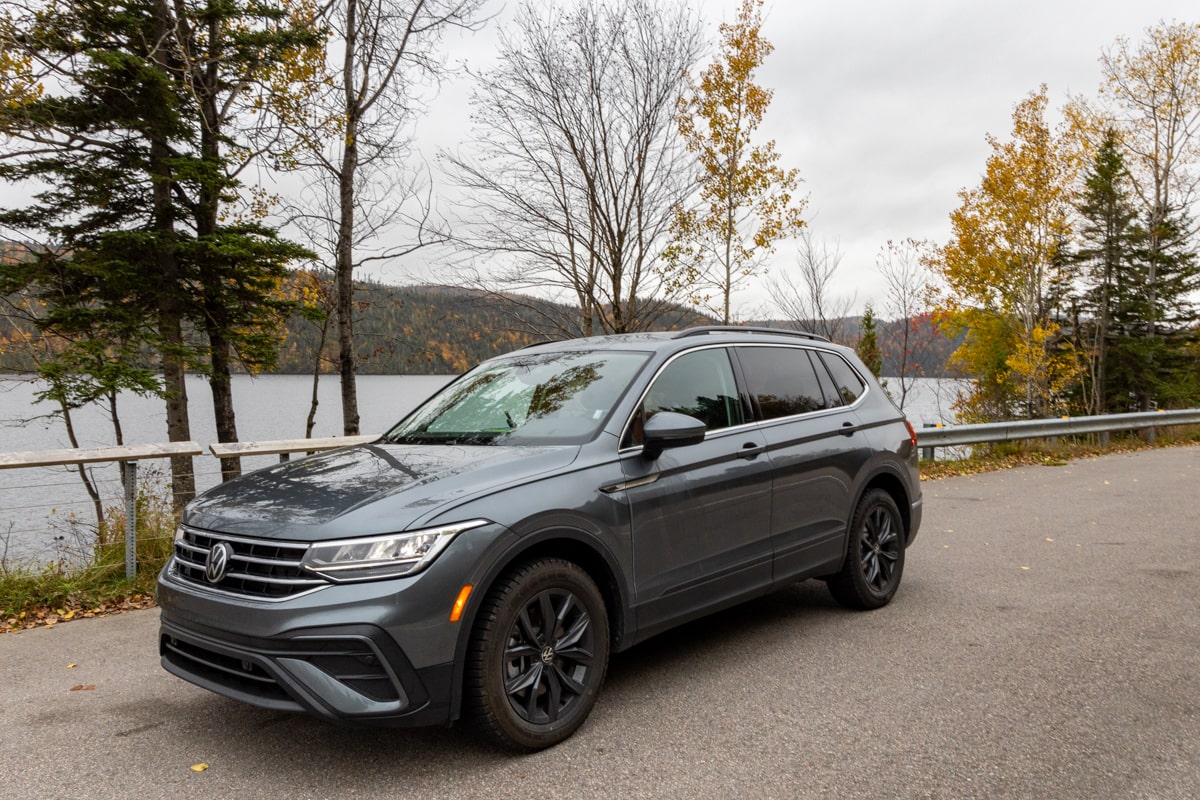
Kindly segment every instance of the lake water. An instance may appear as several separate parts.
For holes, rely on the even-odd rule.
[[[94,513],[76,473],[65,468],[0,469],[0,565],[54,560],[81,548],[73,539],[94,522]],[[240,440],[255,441],[302,438],[311,396],[311,376],[288,375],[233,376],[233,391]],[[0,378],[0,452],[64,449],[71,447],[62,420],[47,416],[50,406],[33,402],[40,384],[30,379]],[[357,379],[362,433],[381,433],[450,380],[450,376],[361,376]],[[122,395],[118,405],[126,444],[163,442],[167,440],[164,403],[161,399]],[[951,421],[950,405],[959,386],[957,381],[918,380],[904,407],[913,425]],[[216,441],[210,389],[202,377],[190,375],[187,382],[192,440],[205,447]],[[80,447],[105,447],[114,444],[112,426],[105,410],[93,406],[72,413]],[[315,437],[341,435],[340,391],[337,376],[321,376]],[[120,505],[120,482],[115,465],[99,465],[89,468],[98,481],[107,506]],[[198,488],[208,488],[220,479],[217,459],[204,456],[195,458]],[[164,483],[165,461],[141,461],[138,475]],[[278,456],[243,458],[244,471],[276,463]]]

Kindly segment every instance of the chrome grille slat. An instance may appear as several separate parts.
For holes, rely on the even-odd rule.
[[[264,583],[268,583],[282,585],[300,585],[304,586],[321,585],[326,585],[328,582],[318,577],[302,579],[290,578],[277,578],[246,573],[233,572],[231,571],[226,574],[227,579],[236,580],[259,581]]]
[[[281,600],[331,585],[327,581],[301,569],[300,565],[308,544],[228,535],[182,526],[174,548],[173,574],[182,582],[215,592],[264,600]],[[205,570],[209,555],[218,543],[224,543],[234,550],[229,556],[229,568],[221,579],[215,583],[208,581]]]
[[[284,566],[289,567],[299,568],[301,563],[300,559],[293,560],[271,559],[239,555],[234,555],[234,560],[239,562],[280,567]]]
[[[185,542],[180,542],[176,544],[177,550],[181,547],[191,553],[195,553],[203,555],[208,551],[194,546]]]

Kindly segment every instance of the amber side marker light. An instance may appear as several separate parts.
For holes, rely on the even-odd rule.
[[[450,622],[455,623],[459,621],[462,615],[473,587],[472,585],[464,585],[460,591],[453,606],[449,619]]]

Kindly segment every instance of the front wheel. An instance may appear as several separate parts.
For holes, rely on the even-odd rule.
[[[609,625],[604,601],[589,575],[574,563],[558,559],[542,559],[528,563],[512,572],[492,591],[481,610],[468,655],[466,689],[468,705],[479,729],[489,738],[515,749],[536,750],[552,746],[568,738],[586,719],[598,695],[606,671],[609,652]]]
[[[873,489],[862,497],[851,520],[846,558],[840,571],[826,580],[834,599],[847,608],[866,610],[882,607],[890,601],[898,589],[903,572],[905,553],[905,539],[903,523],[897,506],[890,494],[880,489]]]

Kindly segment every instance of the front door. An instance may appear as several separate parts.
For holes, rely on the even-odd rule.
[[[648,635],[720,606],[771,584],[770,467],[762,434],[746,422],[746,412],[725,347],[715,347],[685,353],[667,364],[651,384],[625,438],[623,463],[631,512],[639,635]],[[706,423],[706,439],[700,444],[668,449],[652,461],[638,451],[640,423],[659,411],[672,411],[696,417]]]

